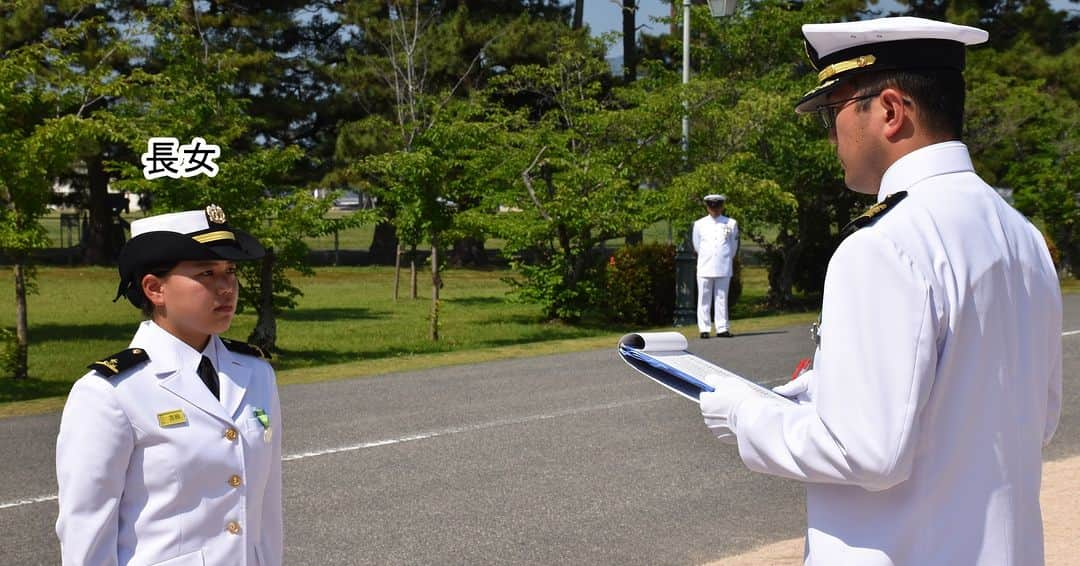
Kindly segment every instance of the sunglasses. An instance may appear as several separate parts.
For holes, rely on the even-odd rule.
[[[827,130],[831,130],[835,128],[837,115],[844,107],[853,102],[871,98],[878,96],[880,92],[862,95],[841,100],[828,104],[817,107],[816,112],[822,121]]]

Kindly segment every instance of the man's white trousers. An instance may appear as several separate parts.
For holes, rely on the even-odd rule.
[[[727,294],[731,277],[697,277],[698,289],[698,305],[697,318],[700,333],[710,332],[711,323],[715,323],[716,332],[721,333],[729,330],[727,306]],[[710,305],[714,305],[713,312],[710,314]],[[712,321],[709,320],[712,313]]]

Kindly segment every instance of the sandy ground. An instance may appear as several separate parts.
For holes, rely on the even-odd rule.
[[[1080,564],[1076,543],[1080,534],[1080,455],[1068,459],[1044,463],[1041,502],[1044,520],[1045,555],[1047,566],[1063,566]],[[711,563],[707,566],[738,566],[797,565],[802,563],[804,539],[798,538],[774,543],[747,553]]]

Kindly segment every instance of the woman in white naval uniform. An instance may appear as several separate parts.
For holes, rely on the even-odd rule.
[[[958,140],[963,121],[965,45],[987,40],[983,30],[914,18],[889,18],[807,26],[802,27],[821,84],[798,104],[797,111],[821,113],[851,189],[876,195],[879,203],[854,224],[861,227],[841,243],[829,263],[824,290],[819,343],[812,372],[801,378],[810,402],[798,404],[766,399],[733,386],[700,396],[705,423],[719,435],[736,434],[740,459],[751,469],[807,482],[807,563],[826,565],[1037,565],[1043,563],[1043,537],[1039,498],[1043,446],[1053,437],[1061,409],[1062,363],[1062,303],[1056,273],[1041,233],[976,175],[966,146]],[[797,392],[797,382],[783,392]]]
[[[92,370],[75,383],[64,410],[57,442],[56,464],[59,489],[59,517],[56,525],[64,565],[278,566],[282,563],[281,418],[274,372],[257,348],[217,337],[228,328],[235,312],[238,288],[234,261],[261,258],[264,248],[247,233],[228,226],[222,209],[212,205],[206,209],[148,217],[131,223],[132,239],[124,246],[119,259],[121,282],[117,297],[125,296],[151,318],[140,325],[128,349],[90,365]]]

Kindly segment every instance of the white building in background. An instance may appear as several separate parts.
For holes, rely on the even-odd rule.
[[[377,199],[363,192],[351,191],[343,191],[334,201],[334,208],[346,210],[360,208],[365,209],[374,208],[377,204]],[[140,205],[140,194],[126,193],[109,188],[108,192],[113,195],[122,194],[128,199],[128,209],[131,213],[144,211]],[[58,195],[67,196],[77,192],[70,182],[55,181],[53,185],[53,192]],[[321,199],[326,198],[333,192],[329,189],[315,189],[311,192],[315,198]],[[65,207],[52,204],[47,206],[51,210],[58,210],[69,211]]]
[[[128,204],[128,210],[133,213],[142,210],[139,203],[140,199],[140,195],[113,190],[111,187],[107,189],[109,194],[114,195],[122,194],[127,198]],[[67,196],[77,192],[74,188],[71,183],[57,180],[53,184],[52,193],[63,196]],[[69,210],[61,206],[51,204],[47,205],[50,210]]]
[[[363,192],[348,190],[339,193],[337,197],[334,201],[334,208],[342,210],[367,209],[374,208],[377,204],[377,199]],[[330,189],[321,188],[312,190],[313,197],[320,199],[328,198],[335,191]]]

